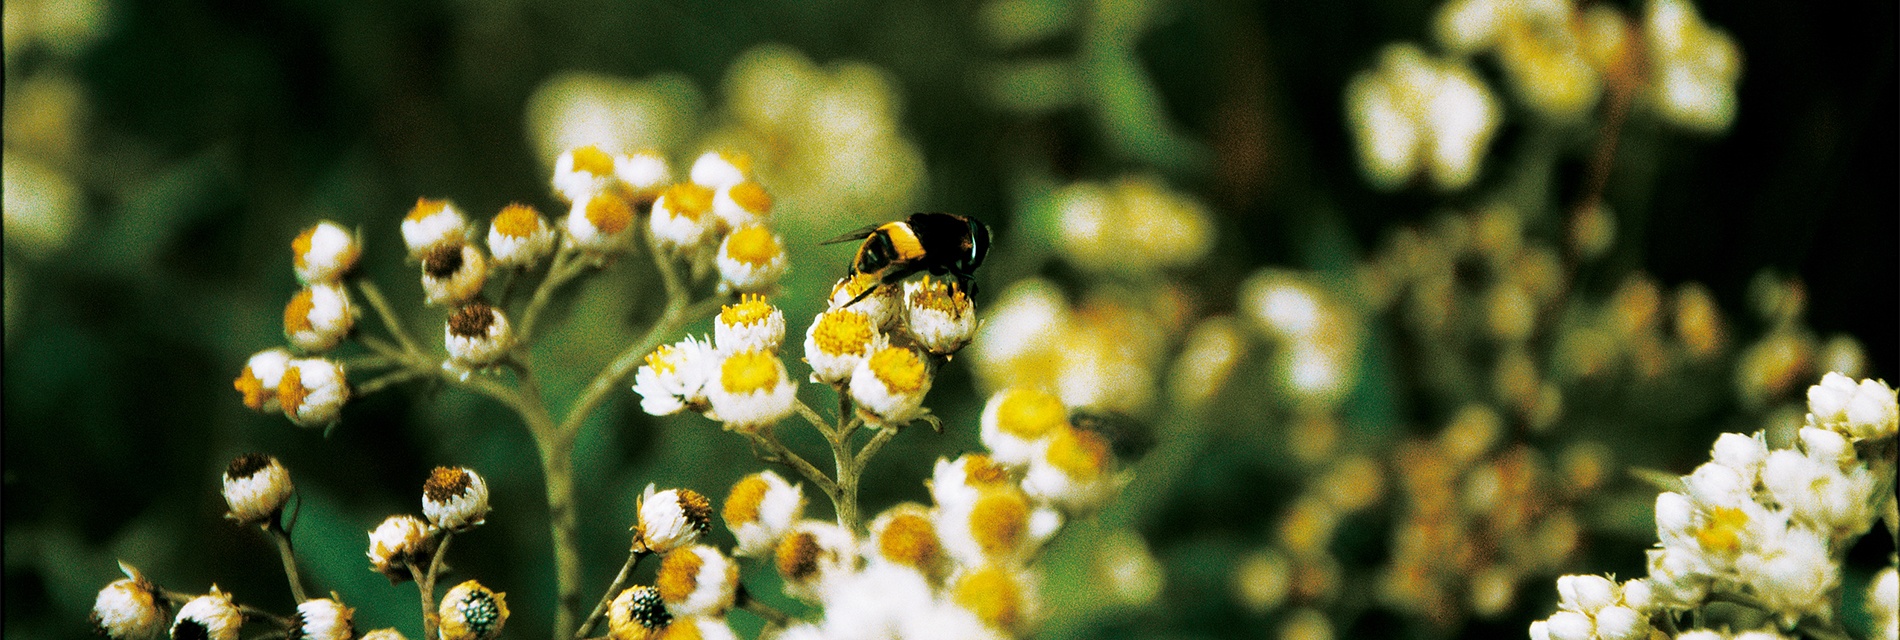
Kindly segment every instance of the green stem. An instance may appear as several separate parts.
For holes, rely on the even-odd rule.
[[[764,462],[784,464],[791,467],[802,476],[816,485],[836,505],[838,501],[838,487],[834,480],[825,474],[814,465],[785,446],[769,429],[746,433],[758,445],[766,449],[769,453]]]
[[[791,616],[755,598],[741,585],[737,592],[736,606],[757,616],[766,621],[768,627],[784,628],[792,622]]]
[[[548,272],[536,289],[522,317],[519,335],[519,342],[524,345],[529,343],[532,338],[540,316],[547,306],[556,290],[568,281],[581,274],[586,266],[586,261],[582,259],[577,249],[562,249],[553,256]]]
[[[403,327],[400,320],[377,285],[369,279],[359,279],[357,283],[365,298],[380,317],[386,328],[398,342],[406,353],[423,354],[421,350]]]
[[[870,441],[856,454],[855,467],[861,473],[873,456],[896,435],[898,429],[890,428],[879,428],[875,433]]]
[[[297,568],[288,532],[274,518],[262,528],[271,535],[278,549],[279,553],[293,597],[297,603],[302,603],[308,599]]]
[[[646,554],[641,551],[635,550],[630,552],[626,561],[591,613],[581,624],[574,634],[575,638],[585,638],[607,612],[613,600],[618,596],[631,571]]]
[[[390,372],[366,382],[352,388],[352,394],[359,397],[374,393],[388,387],[419,378],[427,377],[430,373],[408,368]]]

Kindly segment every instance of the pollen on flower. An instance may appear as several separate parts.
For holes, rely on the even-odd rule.
[[[1008,480],[1007,469],[988,456],[980,454],[971,454],[964,456],[965,472],[967,480],[970,484],[999,484]]]
[[[928,381],[928,371],[922,360],[911,349],[885,349],[871,356],[868,367],[893,393],[902,394],[914,393],[922,389]]]
[[[444,210],[449,202],[445,200],[434,200],[426,198],[420,198],[405,219],[412,222],[419,222],[431,216]]]
[[[750,212],[763,213],[769,211],[773,204],[773,199],[759,183],[749,181],[740,183],[729,188],[729,195],[733,201]]]
[[[1054,395],[1038,390],[1016,389],[1008,392],[998,407],[997,424],[1001,430],[1024,439],[1038,439],[1057,427],[1067,423],[1067,410],[1060,399]]]
[[[299,369],[295,367],[288,367],[282,375],[277,392],[281,404],[287,413],[295,414],[310,391],[301,383],[301,375]]]
[[[674,214],[696,221],[703,215],[710,211],[714,193],[711,189],[692,183],[680,183],[669,187],[661,196],[667,201],[668,207]]]
[[[1021,619],[1021,601],[1016,580],[1000,567],[987,567],[966,575],[959,580],[953,597],[957,603],[985,622],[1000,628],[1013,628]]]
[[[493,221],[494,228],[503,235],[516,238],[527,238],[533,235],[540,227],[540,214],[531,206],[519,203],[513,203],[503,208]]]
[[[575,170],[602,176],[611,175],[615,173],[615,161],[612,156],[593,145],[587,145],[573,150],[572,155]]]
[[[1062,429],[1051,438],[1047,455],[1049,463],[1073,477],[1086,478],[1093,477],[1103,470],[1110,454],[1109,444],[1099,435],[1093,432],[1079,429]]]
[[[601,193],[587,201],[585,213],[587,220],[604,235],[612,235],[620,233],[631,225],[635,214],[630,205],[622,199],[611,194]]]
[[[780,368],[775,355],[761,351],[753,351],[733,355],[727,358],[721,367],[721,383],[726,390],[738,394],[769,390],[776,387],[780,380]]]
[[[484,336],[496,319],[493,308],[485,304],[477,302],[463,307],[451,315],[448,324],[450,331],[456,335],[463,336]]]
[[[1029,506],[1022,495],[1014,491],[989,491],[972,508],[969,518],[969,526],[972,536],[986,554],[995,555],[1015,549],[1026,536]]]
[[[1696,539],[1704,549],[1725,554],[1733,554],[1740,549],[1740,534],[1748,526],[1748,516],[1742,509],[1734,507],[1716,507],[1710,510],[1709,522],[1704,526],[1696,530]]]
[[[822,314],[814,331],[814,340],[823,352],[833,355],[842,355],[861,352],[872,339],[875,331],[868,316],[860,311],[841,310],[837,312]]]
[[[243,395],[243,402],[248,409],[261,410],[268,401],[270,392],[274,392],[274,388],[267,390],[262,382],[248,365],[234,382],[234,387]]]
[[[656,577],[655,585],[663,600],[670,602],[678,602],[686,600],[698,588],[698,577],[704,559],[689,548],[675,551],[666,556]]]
[[[899,563],[920,568],[929,566],[941,556],[943,551],[932,523],[922,515],[907,513],[895,517],[886,525],[879,540],[879,547],[883,556]]]
[[[427,499],[439,502],[445,502],[463,495],[467,492],[472,482],[470,474],[461,468],[443,467],[437,467],[432,472],[429,478],[424,485],[424,495]]]
[[[744,523],[757,521],[764,498],[770,487],[760,475],[754,474],[744,478],[734,485],[723,506],[722,513],[724,520],[729,523]]]
[[[818,571],[821,548],[814,534],[804,531],[795,531],[785,537],[776,550],[775,557],[777,567],[782,576],[796,582],[806,581]]]
[[[300,332],[313,330],[313,326],[308,318],[314,306],[313,289],[305,288],[295,294],[285,309],[284,316],[285,327],[287,332]]]
[[[748,325],[763,321],[770,317],[775,308],[765,302],[761,296],[754,294],[743,294],[739,304],[724,306],[720,314],[720,321],[729,325]]]
[[[315,234],[323,227],[314,226],[307,229],[294,238],[291,245],[293,252],[293,263],[296,268],[301,269],[306,267],[306,255],[310,252]]]
[[[676,359],[682,353],[672,345],[668,344],[658,347],[646,356],[645,362],[656,374],[665,375],[674,372],[676,368]]]
[[[960,313],[969,310],[969,299],[956,283],[933,281],[927,276],[923,279],[922,286],[916,287],[910,294],[908,302],[912,306],[952,314]]]
[[[734,260],[754,265],[765,265],[783,253],[783,248],[774,234],[764,226],[752,225],[742,228],[732,233],[726,244],[726,254]]]

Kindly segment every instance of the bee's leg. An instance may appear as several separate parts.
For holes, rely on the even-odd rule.
[[[868,287],[844,305],[838,308],[843,309],[848,308],[863,299],[882,286],[881,282],[878,286]]]

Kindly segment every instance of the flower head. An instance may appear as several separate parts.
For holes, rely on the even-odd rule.
[[[799,485],[793,485],[774,472],[768,470],[748,475],[734,484],[723,505],[721,515],[737,542],[733,555],[743,557],[753,557],[771,555],[779,539],[803,514],[807,502]]]
[[[432,561],[438,540],[431,525],[416,517],[404,514],[387,517],[375,530],[369,532],[369,548],[367,554],[373,570],[383,573],[393,584],[414,578],[410,566],[425,567]]]
[[[775,566],[785,583],[785,591],[788,595],[815,602],[823,599],[823,594],[855,570],[856,542],[851,534],[834,523],[815,520],[803,520],[796,523],[779,541],[774,553]]]
[[[950,589],[952,600],[959,606],[967,609],[992,628],[1014,635],[1026,631],[1035,618],[1036,610],[1035,586],[1031,575],[1023,571],[1010,569],[1000,565],[980,565],[954,577]]]
[[[276,394],[277,388],[291,359],[291,354],[284,348],[272,348],[256,353],[250,357],[240,375],[234,382],[234,388],[241,393],[243,402],[247,408],[258,411],[273,412],[281,410]]]
[[[466,303],[480,293],[486,282],[488,271],[487,259],[480,250],[469,244],[439,246],[432,249],[423,256],[421,281],[427,305],[450,306]]]
[[[240,525],[262,524],[276,517],[288,501],[294,490],[287,469],[273,456],[253,453],[239,456],[232,461],[223,475],[223,491],[229,510],[226,517],[235,521]]]
[[[210,640],[237,640],[243,621],[243,616],[229,594],[221,592],[214,584],[210,593],[193,598],[181,606],[169,631],[172,638],[204,638]]]
[[[1900,403],[1896,403],[1896,392],[1881,381],[1866,378],[1856,383],[1853,379],[1838,373],[1828,373],[1819,384],[1810,387],[1808,391],[1810,418],[1813,426],[1829,428],[1858,439],[1872,439],[1892,436],[1900,426]]]
[[[655,151],[645,150],[628,155],[618,156],[615,160],[615,172],[631,195],[637,208],[650,205],[664,188],[673,181],[671,171],[665,158]]]
[[[657,637],[674,621],[656,587],[636,585],[625,589],[618,594],[611,603],[608,612],[608,626],[611,637],[615,640],[648,640]]]
[[[872,563],[888,563],[916,571],[934,584],[941,580],[949,567],[949,559],[943,548],[930,510],[922,505],[911,503],[903,503],[886,510],[873,519],[869,526],[869,538],[863,550],[865,558]]]
[[[280,379],[276,395],[285,416],[300,426],[309,427],[323,426],[335,422],[343,405],[351,396],[343,368],[335,362],[321,358],[290,359]]]
[[[905,327],[918,345],[935,355],[948,355],[956,353],[974,337],[978,325],[973,303],[957,285],[941,281],[933,281],[927,276],[920,281],[903,283]]]
[[[465,243],[469,232],[469,225],[463,214],[448,201],[419,199],[401,224],[401,231],[411,259],[419,260],[431,252],[441,248],[459,246]]]
[[[662,247],[671,251],[683,251],[700,247],[713,238],[718,230],[718,220],[711,212],[713,193],[708,187],[689,182],[676,184],[666,189],[654,202],[650,223],[654,240]]]
[[[445,328],[445,346],[453,363],[465,367],[480,367],[492,364],[504,356],[514,347],[515,339],[510,323],[500,309],[476,300],[461,307],[449,316]]]
[[[808,331],[805,344],[805,359],[813,368],[812,381],[834,384],[840,384],[848,381],[860,364],[872,354],[884,349],[887,339],[878,329],[871,315],[856,309],[832,309],[819,314]]]
[[[688,336],[680,342],[670,345],[662,345],[646,357],[646,363],[636,371],[634,390],[642,396],[642,409],[651,415],[670,415],[685,409],[703,411],[710,405],[706,393],[706,385],[710,378],[717,373],[721,362],[709,341]]]
[[[729,355],[719,364],[716,375],[708,383],[707,395],[712,407],[714,417],[724,423],[727,429],[757,429],[775,424],[794,410],[796,384],[789,379],[783,363],[777,354],[771,351],[747,351]]]
[[[1485,150],[1499,122],[1497,102],[1472,70],[1456,60],[1434,60],[1414,45],[1400,44],[1388,47],[1382,55],[1379,70],[1360,73],[1347,87],[1348,116],[1358,144],[1362,168],[1373,185],[1382,189],[1397,189],[1423,170],[1440,189],[1453,190],[1468,186],[1475,178]]]
[[[932,497],[939,510],[967,509],[988,489],[1008,487],[1017,481],[1017,476],[1012,474],[1009,468],[999,463],[990,456],[978,453],[966,453],[954,460],[939,459],[936,463],[929,485]]]
[[[594,253],[604,253],[625,250],[631,247],[635,236],[634,225],[637,220],[637,211],[626,199],[612,192],[600,192],[574,200],[565,219],[564,228],[574,247]]]
[[[778,351],[784,337],[785,325],[783,312],[757,295],[745,294],[738,304],[725,305],[715,318],[714,341],[718,351],[724,355],[747,351]]]
[[[555,191],[565,201],[576,202],[608,190],[615,185],[617,164],[616,158],[593,144],[568,150],[557,157],[552,183]]]
[[[1023,481],[1023,489],[1032,499],[1057,505],[1071,511],[1092,511],[1113,495],[1117,486],[1112,469],[1114,458],[1108,441],[1096,432],[1083,429],[1058,428],[1039,450],[1039,454],[1032,459]]]
[[[880,330],[890,326],[899,318],[899,306],[903,303],[898,297],[900,287],[882,284],[876,275],[868,273],[856,273],[839,280],[832,289],[828,307],[832,310],[847,309],[861,312],[867,315]],[[870,294],[859,297],[867,289],[873,289]]]
[[[308,600],[298,605],[296,614],[292,617],[291,630],[288,635],[289,640],[350,640],[355,637],[353,622],[354,610],[333,599],[323,598]]]
[[[761,292],[771,290],[790,268],[784,241],[768,227],[755,223],[738,227],[721,241],[716,254],[722,289],[741,292]]]
[[[655,579],[655,585],[669,612],[676,616],[721,616],[733,606],[738,582],[738,565],[710,546],[695,544],[676,548],[666,553]]]
[[[672,489],[657,491],[657,486],[649,483],[637,505],[638,521],[634,527],[636,545],[654,553],[665,553],[680,547],[692,544],[707,533],[710,527],[711,509],[710,501],[704,496],[689,489]]]
[[[716,189],[711,209],[727,229],[735,229],[763,222],[770,213],[773,203],[771,195],[756,182],[747,181]]]
[[[708,188],[715,189],[735,185],[745,181],[751,165],[751,159],[743,154],[733,152],[707,151],[696,159],[690,171],[690,178],[693,183]]]
[[[503,208],[493,219],[487,237],[487,246],[496,264],[500,266],[524,268],[530,267],[546,256],[554,249],[557,232],[544,216],[532,207],[521,203],[514,203]]]
[[[891,427],[900,426],[919,416],[922,401],[932,385],[932,373],[928,364],[915,350],[901,347],[886,347],[873,353],[860,364],[852,375],[849,392],[862,410],[868,412],[870,422]]]
[[[305,352],[318,353],[332,349],[345,338],[353,326],[356,314],[347,291],[340,284],[324,283],[309,286],[299,291],[286,306],[284,314],[285,335],[292,345]]]
[[[985,405],[980,424],[980,436],[983,444],[991,450],[991,456],[1001,463],[1018,466],[1026,465],[1037,456],[1043,442],[1054,433],[1068,426],[1068,409],[1057,396],[1039,389],[1017,387],[1004,389],[993,394]]]
[[[1004,486],[980,490],[976,499],[965,505],[943,506],[936,514],[939,534],[946,550],[960,563],[967,566],[979,566],[993,562],[1014,563],[1029,552],[1032,538],[1029,529],[1032,506],[1026,496],[1014,487]]]
[[[457,585],[446,593],[438,609],[441,640],[492,640],[499,637],[509,613],[505,600],[505,593],[494,592],[473,579]]]
[[[488,490],[482,477],[470,469],[459,467],[436,467],[425,482],[423,489],[423,512],[430,522],[436,526],[453,531],[462,531],[483,523],[490,508]]]
[[[292,242],[293,262],[299,280],[306,284],[338,281],[356,265],[361,253],[360,243],[355,234],[328,220],[323,220],[299,234]]]
[[[121,562],[121,568],[128,577],[111,582],[98,593],[90,617],[95,628],[100,634],[115,640],[153,640],[163,633],[167,614],[163,600],[157,597],[154,586],[134,569]]]

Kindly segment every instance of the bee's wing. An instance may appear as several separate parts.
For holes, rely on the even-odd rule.
[[[879,224],[873,224],[822,242],[819,244],[824,245],[840,243],[852,241],[862,240],[872,235],[879,228]]]

